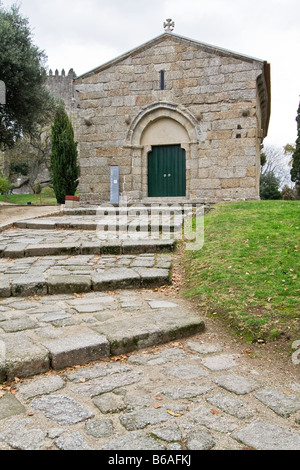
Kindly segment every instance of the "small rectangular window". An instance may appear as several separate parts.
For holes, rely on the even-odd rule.
[[[160,72],[160,89],[163,90],[165,89],[165,72],[166,71],[162,70]]]

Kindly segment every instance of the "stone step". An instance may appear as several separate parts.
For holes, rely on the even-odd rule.
[[[23,378],[44,373],[52,369],[59,370],[69,367],[85,364],[114,356],[189,337],[204,331],[205,326],[201,317],[181,308],[176,304],[162,300],[155,301],[155,308],[145,308],[142,312],[140,308],[134,309],[134,304],[140,302],[141,298],[134,302],[128,298],[127,306],[131,304],[132,308],[127,310],[121,293],[113,301],[117,302],[123,299],[123,306],[116,310],[108,310],[97,312],[101,305],[112,308],[111,295],[105,294],[101,297],[93,297],[89,296],[80,298],[62,297],[56,301],[62,303],[63,299],[79,311],[70,315],[70,310],[60,307],[60,312],[51,312],[55,301],[49,297],[43,297],[44,307],[48,306],[50,312],[34,315],[32,308],[35,299],[22,300],[23,313],[27,302],[32,314],[14,319],[16,331],[8,333],[6,326],[13,326],[12,322],[0,321],[0,383],[12,380],[16,377]],[[85,310],[86,314],[82,313],[80,306]],[[145,298],[141,301],[145,304]],[[19,321],[19,329],[16,328]],[[99,304],[95,303],[98,298]]]
[[[97,215],[126,215],[153,214],[164,214],[183,213],[187,211],[195,211],[199,204],[191,203],[187,202],[186,204],[178,203],[170,204],[152,203],[154,204],[146,203],[148,204],[124,205],[120,205],[116,206],[103,204],[98,206],[89,207],[69,208],[63,207],[62,212],[67,215],[90,215],[88,216]]]
[[[98,325],[93,328],[96,332],[107,338],[110,343],[110,350],[112,355],[116,355],[125,354],[137,350],[191,336],[204,330],[204,321],[197,316],[196,317],[181,311],[172,312],[172,315],[168,310],[157,313],[143,314],[135,317],[133,321],[126,319],[115,322],[108,322],[104,324]]]
[[[11,297],[23,297],[36,295],[82,293],[117,289],[145,287],[156,287],[169,284],[171,280],[172,260],[170,256],[163,254],[143,254],[139,255],[111,255],[95,256],[91,255],[81,256],[60,256],[38,257],[18,259],[0,259],[0,298]]]
[[[84,235],[81,241],[69,242],[67,237],[65,241],[46,243],[42,242],[38,243],[26,243],[26,241],[14,243],[10,243],[4,240],[0,241],[0,258],[18,258],[44,256],[79,255],[114,255],[148,253],[164,253],[173,252],[176,247],[176,241],[173,239],[166,240],[162,239],[157,240],[145,237],[144,239],[121,239],[115,238],[107,233],[107,240],[95,241],[95,236],[92,242],[88,240],[84,241]]]
[[[183,222],[183,215],[173,216],[166,215],[161,217],[144,215],[138,216],[121,216],[105,215],[101,216],[71,215],[63,215],[56,217],[49,217],[18,221],[14,223],[14,227],[33,230],[41,229],[46,230],[65,229],[99,231],[100,233],[115,231],[116,234],[126,232],[133,234],[140,232],[161,232],[165,231],[173,233],[181,229]]]

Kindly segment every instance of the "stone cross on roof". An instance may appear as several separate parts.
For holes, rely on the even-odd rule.
[[[174,29],[175,25],[174,21],[171,20],[173,19],[167,19],[164,23],[163,25],[166,32],[172,32]]]

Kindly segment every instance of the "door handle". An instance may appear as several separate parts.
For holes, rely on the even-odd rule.
[[[171,174],[168,174],[168,177],[171,177]]]
[[[167,176],[166,174],[163,175],[165,179]]]

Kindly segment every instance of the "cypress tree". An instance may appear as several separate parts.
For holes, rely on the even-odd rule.
[[[300,187],[300,102],[299,104],[297,118],[296,117],[297,125],[297,134],[296,147],[295,151],[293,155],[293,160],[291,172],[291,180],[296,183],[296,187]]]
[[[52,128],[52,144],[51,161],[52,181],[53,187],[58,204],[65,204],[65,196],[69,195],[72,196],[74,195],[78,185],[79,171],[79,167],[77,163],[77,143],[74,139],[74,133],[72,124],[63,106],[59,106],[56,112]]]

